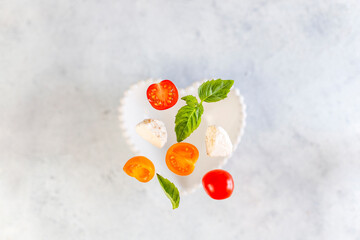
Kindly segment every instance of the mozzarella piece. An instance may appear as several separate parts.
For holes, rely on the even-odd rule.
[[[221,127],[220,127],[214,125],[207,127],[206,136],[206,145],[207,155],[211,157],[226,157],[231,155],[233,147],[229,136],[225,130]]]
[[[167,141],[167,133],[165,125],[162,121],[151,119],[146,119],[136,125],[136,131],[141,137],[155,146],[159,148],[163,147]]]

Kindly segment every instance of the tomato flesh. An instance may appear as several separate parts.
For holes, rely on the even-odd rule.
[[[175,85],[169,80],[164,80],[159,83],[156,83],[149,86],[147,90],[147,97],[149,102],[152,106],[153,107],[158,110],[165,110],[170,108],[176,104],[178,100],[178,91]]]
[[[138,181],[143,182],[147,182],[151,180],[154,177],[155,173],[155,169],[154,165],[150,160],[145,157],[141,156],[137,156],[132,158],[127,161],[123,168],[124,172],[130,176],[136,178]]]
[[[218,170],[212,170],[205,174],[202,180],[202,183],[205,190],[210,197],[217,200],[222,200],[227,198],[231,196],[233,192],[234,186],[234,182],[232,177],[231,174],[224,170],[216,169]]]
[[[177,143],[171,146],[168,150],[166,156],[166,163],[169,169],[170,170],[174,173],[178,175],[185,176],[190,174],[194,171],[195,165],[199,157],[199,152],[197,148],[193,145],[189,143],[188,143],[180,142],[182,143]]]

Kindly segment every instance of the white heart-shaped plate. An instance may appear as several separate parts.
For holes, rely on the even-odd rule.
[[[181,194],[187,194],[192,192],[200,186],[202,178],[208,171],[222,167],[230,157],[225,158],[219,157],[213,158],[206,155],[205,134],[206,130],[209,125],[215,125],[223,127],[227,132],[233,144],[233,150],[235,150],[241,139],[245,125],[245,105],[238,89],[232,88],[226,99],[213,103],[203,103],[204,109],[200,126],[184,141],[195,145],[199,151],[199,158],[191,175],[185,176],[179,176],[171,172],[167,167],[165,161],[166,152],[169,147],[176,143],[175,124],[175,117],[179,108],[185,105],[185,101],[181,100],[180,98],[187,95],[193,95],[198,98],[197,89],[204,81],[195,82],[192,86],[185,89],[178,89],[179,93],[179,99],[176,105],[167,110],[161,111],[154,109],[149,103],[146,96],[146,89],[153,83],[162,81],[159,79],[150,79],[131,86],[125,93],[120,102],[119,115],[120,125],[129,148],[138,156],[140,155],[149,158],[154,164],[157,172],[171,181],[177,186]],[[164,122],[168,133],[168,140],[164,147],[160,149],[152,145],[137,134],[134,127],[140,122],[147,118],[156,119]]]

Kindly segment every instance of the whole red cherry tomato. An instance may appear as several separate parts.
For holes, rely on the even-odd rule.
[[[171,108],[173,106],[177,103],[178,99],[178,91],[175,85],[169,80],[164,80],[159,83],[156,83],[149,86],[147,90],[147,97],[149,102],[152,106],[153,107],[158,110],[163,110]]]
[[[231,174],[224,170],[217,169],[215,170],[209,171],[209,172],[205,174],[202,180],[202,183],[205,190],[210,197],[214,199],[219,200],[225,199],[231,196],[232,193],[234,188],[234,183]]]

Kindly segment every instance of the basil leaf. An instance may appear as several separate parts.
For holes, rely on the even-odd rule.
[[[166,195],[170,200],[174,209],[178,208],[179,207],[180,199],[180,195],[178,190],[174,184],[167,179],[158,174],[157,175],[158,180]]]
[[[181,98],[181,99],[186,101],[186,104],[190,106],[195,107],[198,103],[198,102],[195,96],[191,95],[188,95]]]
[[[202,101],[210,103],[211,102],[216,102],[226,98],[228,93],[229,93],[231,88],[234,83],[234,80],[224,80],[219,79],[215,80],[211,80],[204,83],[199,87],[198,92],[199,96],[201,100]]]
[[[175,118],[175,131],[177,138],[177,142],[180,142],[184,140],[191,135],[192,132],[197,129],[201,122],[201,114],[202,116],[204,110],[202,105],[201,104],[197,104],[194,106],[186,105],[179,109],[179,110]]]

